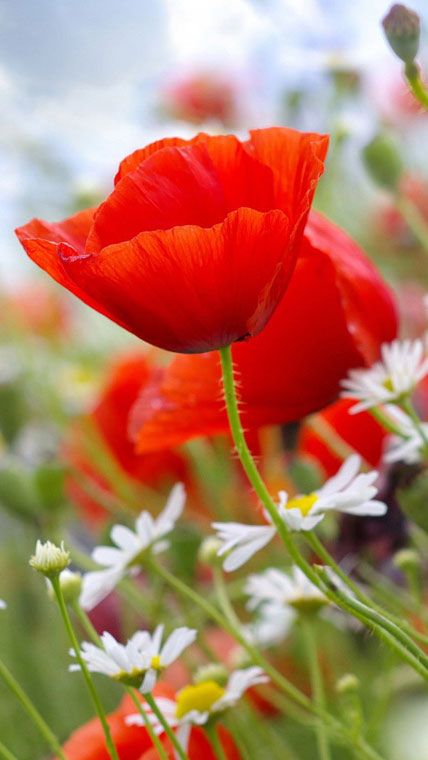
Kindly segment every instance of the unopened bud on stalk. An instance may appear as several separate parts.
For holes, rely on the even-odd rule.
[[[42,543],[39,539],[36,544],[35,554],[30,559],[29,564],[36,570],[49,578],[56,578],[70,563],[70,557],[69,552],[65,550],[63,541],[59,547],[49,541]]]
[[[420,37],[420,20],[419,15],[402,4],[394,4],[383,20],[382,23],[388,42],[394,52],[404,63],[408,64],[413,62],[418,53]]]
[[[71,571],[66,568],[60,573],[59,578],[60,587],[66,604],[70,604],[78,600],[82,589],[82,577],[81,573]],[[51,598],[54,599],[55,595],[51,584],[47,580],[48,586],[48,593]]]
[[[421,564],[420,558],[418,553],[415,549],[407,548],[406,549],[402,549],[397,552],[396,553],[393,558],[394,565],[403,572],[413,571],[419,569]]]
[[[218,557],[218,552],[222,545],[222,542],[214,536],[209,536],[202,541],[198,551],[198,558],[201,563],[212,567],[219,566],[222,562],[222,558]]]
[[[363,150],[363,159],[366,167],[371,177],[376,184],[391,191],[396,191],[403,172],[403,167],[400,155],[396,144],[388,134],[379,134],[368,143]]]
[[[228,680],[228,671],[221,663],[210,664],[201,666],[196,672],[193,679],[194,683],[197,684],[209,681],[213,681],[221,686],[225,686]]]
[[[358,677],[352,673],[345,674],[337,680],[335,688],[337,694],[342,695],[353,693],[357,692],[359,688],[360,684]]]

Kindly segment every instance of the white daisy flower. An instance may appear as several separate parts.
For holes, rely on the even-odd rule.
[[[351,408],[350,412],[354,414],[376,406],[400,401],[404,397],[412,393],[415,387],[428,374],[428,358],[425,344],[421,339],[400,341],[396,340],[389,344],[383,344],[381,348],[382,359],[367,369],[353,369],[341,383],[345,390],[341,393],[342,397],[354,398],[360,401]]]
[[[148,511],[142,511],[135,521],[135,532],[123,525],[114,525],[111,531],[111,538],[115,546],[104,546],[96,547],[92,553],[93,560],[106,569],[86,573],[83,578],[83,585],[80,601],[82,607],[86,610],[91,610],[108,595],[125,576],[137,572],[142,565],[146,552],[150,551],[156,554],[168,548],[168,542],[163,537],[172,531],[184,508],[186,494],[182,482],[174,486],[169,496],[164,510],[155,519]]]
[[[6,609],[7,606],[5,601],[0,599],[0,609]]]
[[[275,602],[267,602],[263,601],[260,605],[256,619],[247,624],[242,627],[242,632],[247,641],[262,648],[267,648],[276,646],[285,640],[291,628],[295,618],[295,614],[291,607],[287,607],[280,605]]]
[[[164,626],[160,625],[155,630],[152,636],[148,631],[139,631],[124,645],[119,643],[110,633],[104,632],[101,637],[102,647],[84,641],[81,647],[81,655],[91,672],[101,673],[115,680],[138,687],[142,693],[147,693],[153,690],[160,673],[177,659],[187,647],[194,642],[197,634],[196,630],[185,627],[178,628],[172,632],[162,646]],[[72,671],[81,669],[78,664],[74,664],[69,667]],[[76,656],[73,648],[69,654]]]
[[[290,607],[294,610],[296,609],[320,607],[329,602],[323,593],[310,581],[299,567],[293,566],[288,574],[272,567],[261,574],[250,575],[245,586],[245,590],[249,597],[248,608],[252,611],[261,605],[269,604],[279,608]]]
[[[423,457],[422,453],[425,445],[421,437],[420,431],[416,428],[412,419],[400,409],[396,407],[391,408],[387,407],[388,412],[397,428],[401,431],[402,435],[392,436],[388,439],[386,450],[383,458],[386,463],[392,463],[400,461],[410,464],[418,463]],[[428,423],[421,422],[421,427],[428,438]]]
[[[192,725],[204,725],[212,716],[220,714],[236,704],[247,690],[256,685],[265,683],[269,680],[260,667],[255,666],[235,671],[230,674],[225,688],[213,680],[209,680],[186,686],[177,693],[175,700],[155,699],[172,729],[178,727],[177,736],[183,748],[187,750],[189,736]],[[128,715],[125,720],[128,725],[144,725],[142,715]],[[151,716],[152,723],[157,727],[156,723]]]
[[[385,514],[387,508],[385,504],[372,498],[377,494],[377,488],[373,485],[378,477],[378,472],[360,473],[361,457],[355,454],[347,459],[336,474],[319,489],[310,494],[297,496],[290,499],[285,491],[279,492],[278,514],[288,528],[294,531],[310,531],[324,518],[326,512],[335,511],[356,515],[366,515],[379,516]],[[260,549],[267,545],[277,533],[269,515],[265,513],[266,520],[271,524],[260,526],[250,526],[238,523],[212,523],[222,544],[218,552],[219,556],[227,555],[223,565],[224,570],[229,572],[238,568],[246,562]]]

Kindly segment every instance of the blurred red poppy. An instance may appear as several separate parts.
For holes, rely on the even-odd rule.
[[[191,732],[187,753],[190,760],[217,760],[217,756],[214,752],[202,728],[194,727]],[[227,760],[241,760],[241,756],[230,735],[224,727],[218,725],[217,729],[226,759]],[[142,755],[140,760],[158,760],[159,754],[155,748],[151,748]],[[170,743],[164,741],[164,745],[168,752],[169,760],[175,760],[176,756]]]
[[[316,463],[322,470],[324,476],[329,477],[335,474],[344,460],[354,452],[359,453],[368,466],[375,468],[379,465],[388,433],[373,417],[370,413],[365,412],[355,415],[349,415],[349,409],[356,403],[351,399],[341,399],[309,418],[301,428],[298,443],[298,452]]]
[[[207,71],[184,75],[170,83],[163,93],[162,104],[169,115],[173,118],[188,121],[194,124],[200,124],[208,120],[215,120],[226,126],[234,123],[237,113],[238,91],[231,78],[213,71]]]
[[[7,325],[50,340],[55,340],[66,338],[70,332],[72,319],[68,305],[63,297],[63,293],[48,287],[43,283],[39,281],[26,284],[16,289],[0,292],[0,301],[1,313],[0,326]]]
[[[166,451],[144,455],[137,454],[127,432],[127,419],[132,405],[151,376],[156,374],[157,370],[142,351],[134,351],[117,359],[107,372],[106,382],[95,408],[91,414],[76,421],[69,431],[63,455],[74,471],[67,479],[67,491],[72,502],[78,505],[92,520],[105,519],[106,512],[94,495],[89,494],[89,490],[95,491],[100,487],[106,494],[112,491],[107,475],[118,469],[122,477],[126,476],[132,486],[146,485],[155,489],[168,488],[177,481],[188,482],[188,469],[184,457],[177,452]],[[92,449],[93,445],[103,447],[97,458]],[[95,433],[100,441],[91,442]],[[110,463],[106,460],[105,452],[111,458]],[[142,507],[137,500],[136,508]]]
[[[114,191],[96,210],[87,210],[55,225],[35,219],[16,231],[28,255],[57,281],[92,307],[149,343],[174,351],[190,353],[212,350],[257,334],[267,323],[281,299],[295,265],[296,245],[300,240],[317,182],[321,174],[328,141],[327,137],[283,128],[255,130],[245,143],[232,136],[211,137],[202,134],[189,142],[175,138],[160,141],[134,153],[121,164]]]
[[[377,358],[381,343],[393,339],[397,330],[396,311],[392,295],[375,268],[355,243],[341,230],[319,214],[312,213],[306,228],[296,267],[286,293],[273,317],[263,332],[248,343],[235,344],[233,353],[240,394],[243,424],[248,429],[264,425],[285,423],[299,419],[331,402],[337,394],[340,381],[350,368],[370,364]],[[213,434],[227,429],[227,420],[222,397],[219,361],[216,354],[205,354],[200,356],[176,357],[160,375],[148,383],[131,413],[131,431],[139,451],[144,452],[170,447],[196,436]]]

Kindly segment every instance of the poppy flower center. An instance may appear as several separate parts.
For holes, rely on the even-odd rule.
[[[179,720],[192,711],[205,712],[209,712],[213,705],[225,694],[225,690],[214,681],[206,681],[195,685],[189,685],[183,688],[177,695],[176,716]]]
[[[307,495],[299,496],[290,500],[286,505],[287,509],[298,509],[303,516],[307,516],[318,499],[317,494],[313,493]]]

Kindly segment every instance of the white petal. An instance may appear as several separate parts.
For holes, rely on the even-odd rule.
[[[122,568],[117,569],[89,572],[84,575],[82,581],[82,591],[80,597],[80,603],[83,609],[90,611],[106,597],[111,593],[117,584],[126,574]]]

